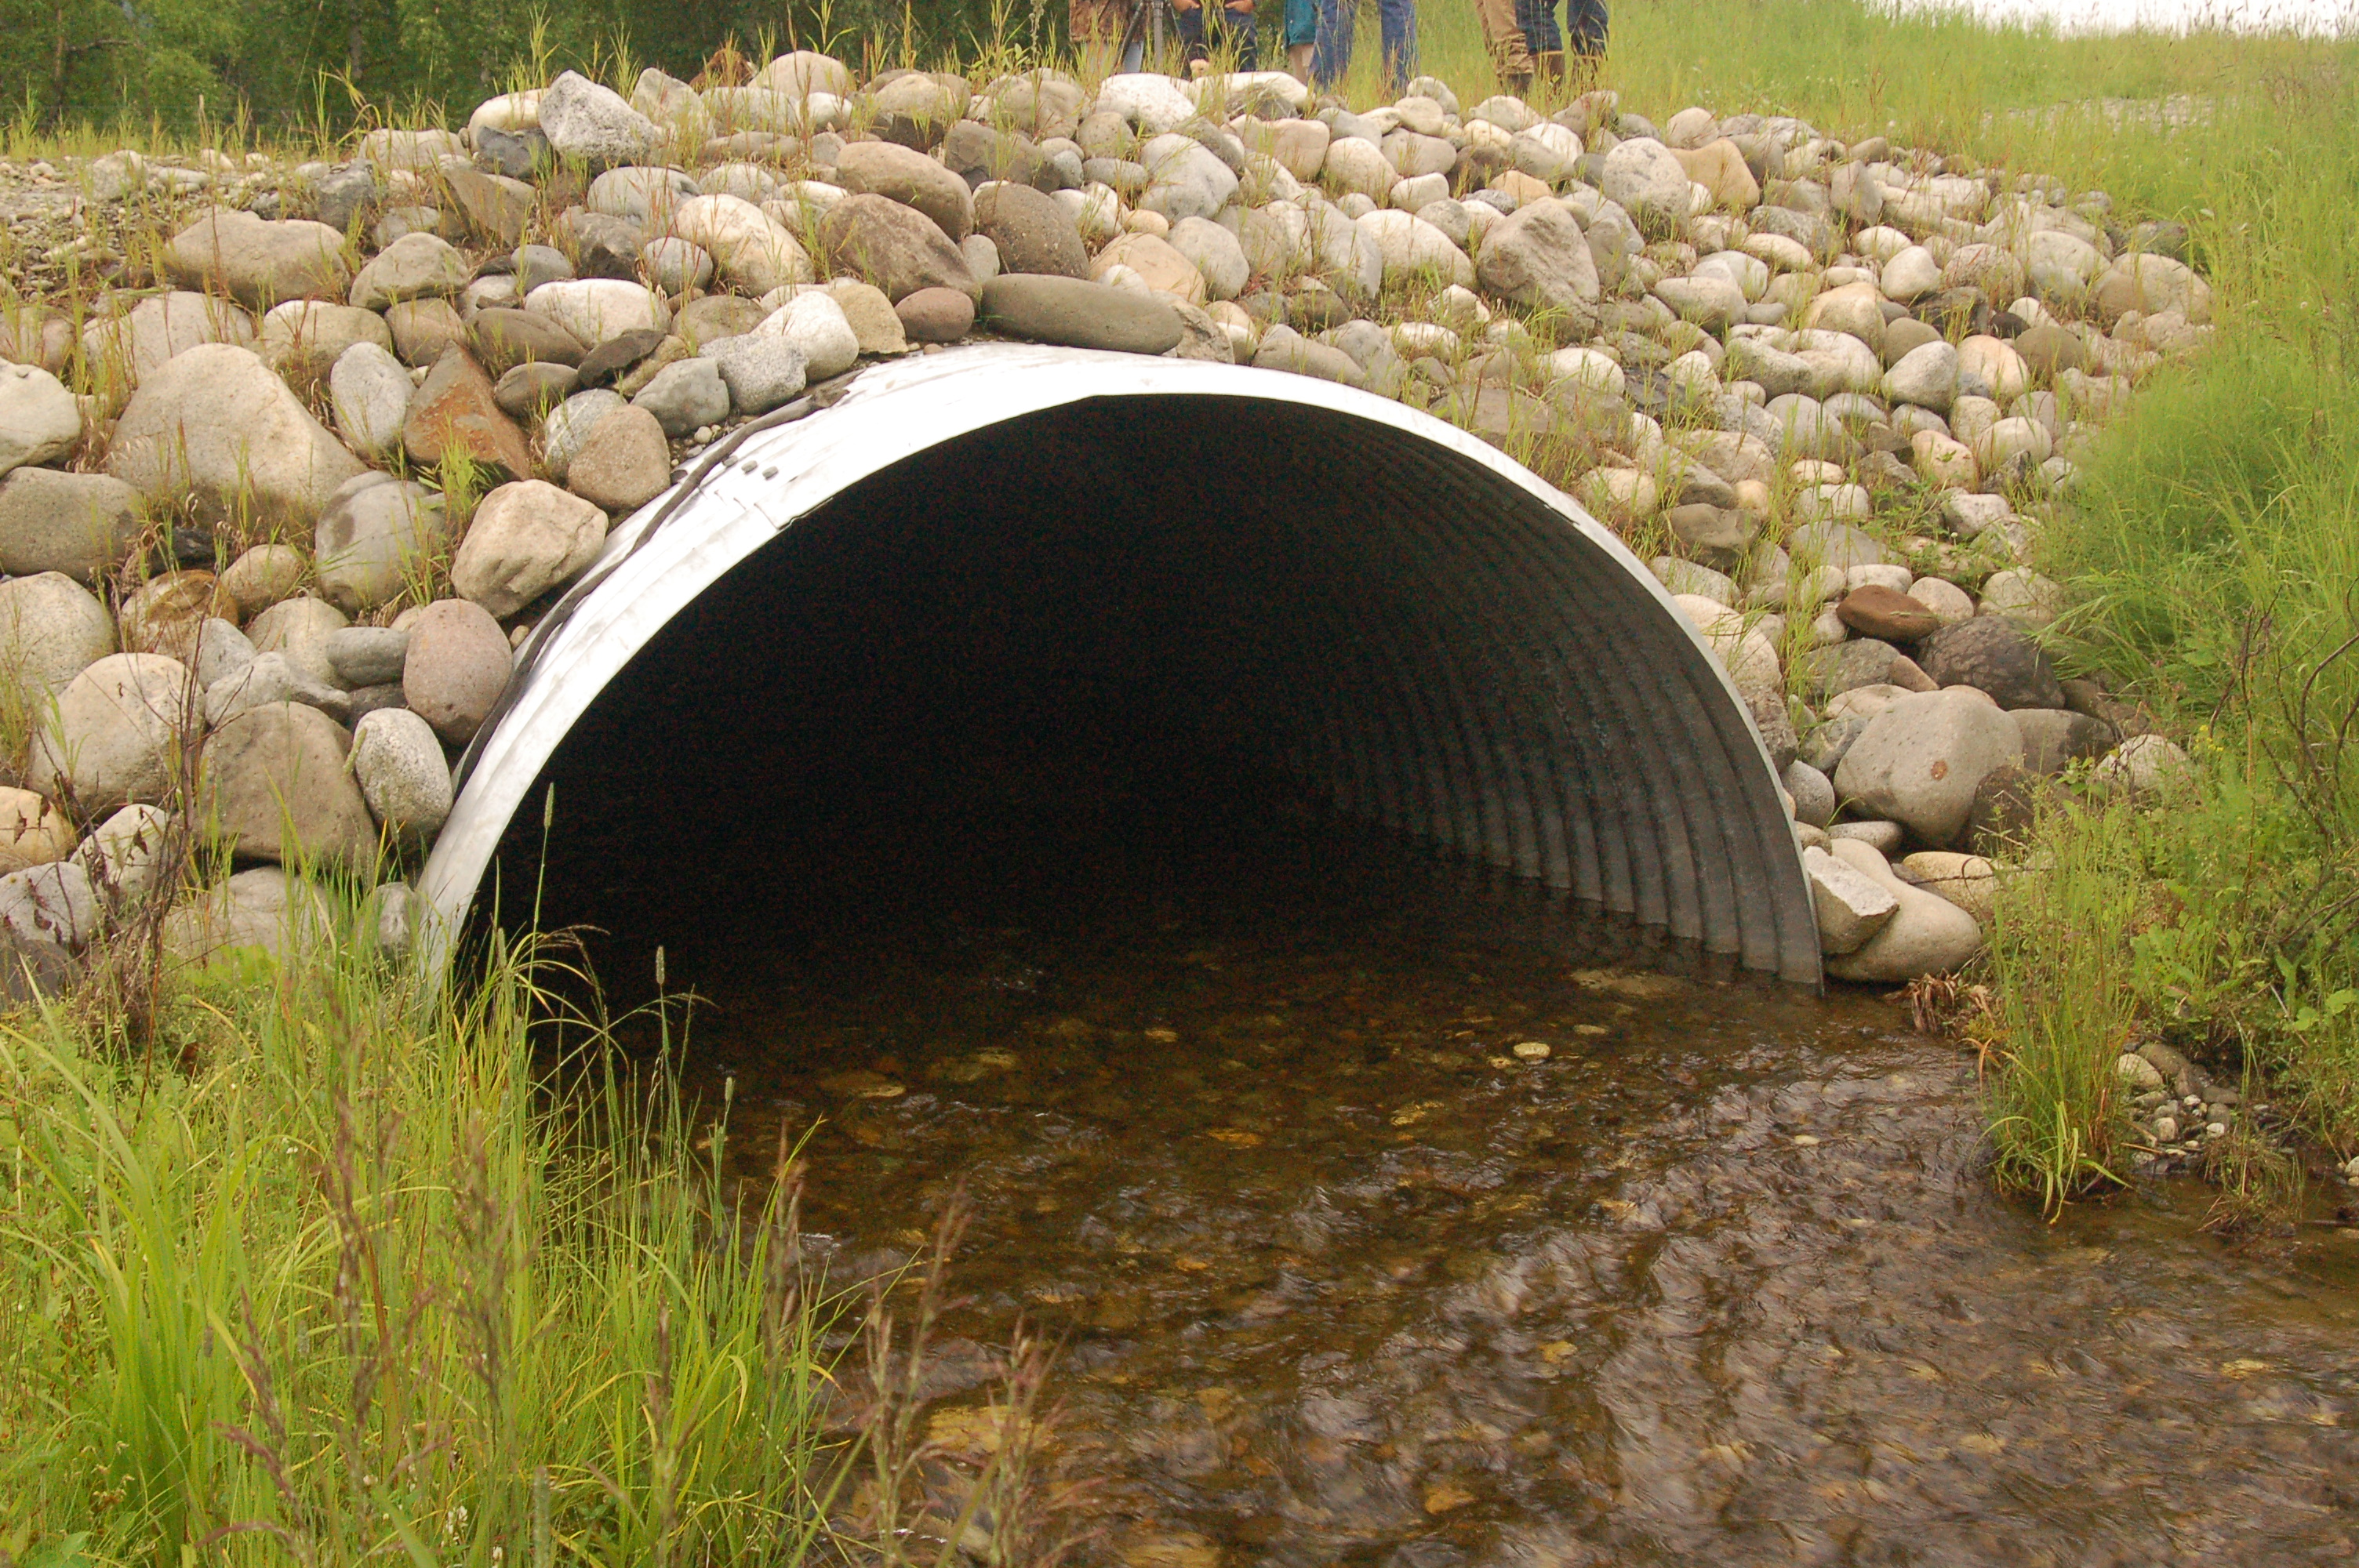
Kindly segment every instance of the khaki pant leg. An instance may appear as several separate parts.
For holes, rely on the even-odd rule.
[[[1481,19],[1496,70],[1503,77],[1529,77],[1533,69],[1533,61],[1516,18],[1515,0],[1477,0]]]

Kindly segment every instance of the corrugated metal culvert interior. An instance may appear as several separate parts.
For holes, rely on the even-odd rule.
[[[1049,829],[1180,796],[1280,810],[1315,795],[1350,816],[1485,862],[1797,982],[1820,979],[1815,930],[1789,832],[1758,742],[1721,676],[1649,582],[1506,474],[1409,430],[1304,402],[1150,395],[1078,401],[1016,416],[924,449],[849,487],[754,551],[673,617],[590,705],[543,771],[560,803],[548,864],[605,867],[666,858],[788,877],[828,874],[796,846],[851,853],[876,822],[931,821],[944,844],[977,844],[1013,816]],[[499,854],[506,887],[539,875],[540,812],[527,805]],[[544,923],[628,918],[557,875],[545,890]]]

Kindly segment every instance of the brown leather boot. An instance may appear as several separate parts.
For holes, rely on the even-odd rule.
[[[1565,56],[1561,50],[1547,50],[1535,53],[1533,57],[1536,76],[1542,84],[1552,89],[1561,85],[1565,78]]]

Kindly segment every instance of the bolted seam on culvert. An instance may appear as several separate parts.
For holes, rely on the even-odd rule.
[[[865,371],[833,406],[748,436],[689,493],[668,492],[614,531],[602,559],[526,645],[505,708],[462,761],[459,796],[419,881],[442,953],[473,902],[502,836],[574,722],[664,626],[751,554],[860,481],[949,441],[1020,418],[1118,399],[1215,399],[1294,435],[1299,483],[1320,502],[1253,542],[1264,552],[1227,589],[1266,606],[1259,646],[1274,760],[1325,791],[1341,809],[1617,911],[1791,981],[1816,985],[1821,966],[1809,894],[1767,754],[1734,686],[1651,572],[1570,499],[1476,438],[1392,401],[1299,376],[1200,362],[1006,344],[951,351]]]

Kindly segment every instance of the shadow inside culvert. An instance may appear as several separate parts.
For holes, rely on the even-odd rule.
[[[538,906],[543,929],[587,928],[592,964],[625,1000],[662,946],[673,989],[712,985],[755,956],[996,924],[1085,929],[1180,888],[1245,901],[1312,899],[1464,935],[1533,943],[1593,962],[1702,965],[1695,949],[1534,882],[1444,855],[1332,811],[1288,754],[1326,646],[1385,644],[1416,625],[1409,570],[1366,568],[1351,585],[1358,621],[1305,626],[1295,607],[1332,584],[1349,499],[1312,477],[1353,458],[1330,441],[1281,443],[1245,404],[1127,399],[1061,408],[942,444],[853,488],[749,557],[670,622],[593,703],[554,755],[503,843],[495,875],[511,917]],[[1287,427],[1346,440],[1350,420]],[[538,802],[553,787],[555,811],[544,843]]]

